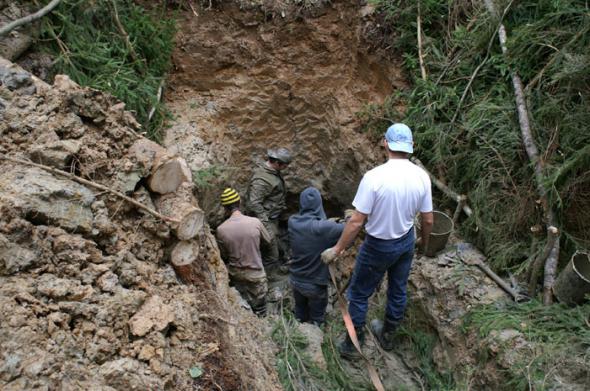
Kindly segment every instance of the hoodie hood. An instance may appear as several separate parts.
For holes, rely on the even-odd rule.
[[[307,187],[300,195],[300,210],[299,214],[303,215],[316,217],[317,219],[324,220],[327,218],[323,208],[321,195],[318,189],[311,187]]]

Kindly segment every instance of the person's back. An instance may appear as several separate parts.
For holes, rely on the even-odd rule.
[[[260,246],[262,223],[256,218],[240,214],[238,215],[233,215],[229,218],[217,228],[217,234],[218,238],[223,244],[227,253],[228,263],[231,266],[240,268],[263,269]]]
[[[322,252],[336,243],[343,229],[344,225],[327,220],[324,212],[320,192],[316,189],[311,187],[304,190],[300,196],[300,213],[290,217],[288,223],[289,238],[292,251],[292,257],[289,265],[290,279],[293,288],[296,304],[295,308],[296,316],[300,321],[309,321],[322,324],[325,314],[325,308],[327,304],[327,288],[329,281],[328,267],[322,262],[320,257]]]
[[[266,273],[263,267],[260,249],[261,240],[268,245],[271,239],[265,227],[259,219],[243,215],[240,210],[240,196],[233,188],[226,188],[220,196],[221,203],[229,218],[218,227],[216,234],[220,250],[224,259],[228,264],[228,271],[231,282],[249,304],[257,315],[264,315],[266,311],[266,295],[268,290]]]
[[[360,206],[359,211],[367,215],[366,231],[376,238],[389,240],[401,237],[413,226],[414,218],[419,211],[424,199],[430,191],[430,181],[426,172],[406,159],[391,159],[387,162],[367,172],[362,180],[365,192],[358,194],[355,200]]]

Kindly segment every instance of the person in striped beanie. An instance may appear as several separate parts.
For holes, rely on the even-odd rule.
[[[268,290],[267,277],[262,262],[260,245],[270,245],[271,237],[261,221],[257,218],[244,215],[240,209],[240,195],[234,188],[227,188],[220,194],[220,201],[228,217],[217,229],[216,234],[222,257],[227,264],[231,283],[240,293],[242,297],[246,300],[257,315],[262,316],[266,315],[266,295]]]

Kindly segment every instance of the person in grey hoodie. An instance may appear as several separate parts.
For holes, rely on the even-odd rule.
[[[288,221],[288,231],[292,254],[292,258],[290,262],[289,275],[295,301],[295,316],[301,322],[307,322],[321,325],[324,321],[328,298],[329,273],[328,266],[322,262],[320,253],[336,244],[344,228],[344,224],[334,222],[327,219],[324,211],[320,192],[315,187],[308,187],[300,195],[300,213],[291,216]]]

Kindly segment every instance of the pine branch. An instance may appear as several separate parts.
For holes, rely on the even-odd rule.
[[[526,152],[534,168],[537,189],[544,212],[547,225],[551,228],[556,226],[556,219],[552,207],[549,203],[547,191],[544,185],[545,181],[545,176],[543,170],[543,162],[539,157],[539,153],[531,132],[527,107],[522,82],[517,72],[513,69],[512,74],[512,79],[521,133]],[[555,277],[559,252],[559,241],[557,238],[554,242],[545,263],[543,291],[543,304],[550,305],[553,301],[551,289],[555,281]],[[503,54],[507,56],[507,34],[504,24],[500,23],[498,34],[500,44]],[[484,0],[486,6],[488,10],[493,16],[498,17],[492,0]],[[553,240],[552,235],[548,227],[547,239],[548,244]]]
[[[110,0],[113,8],[113,16],[117,27],[124,40],[126,46],[132,59],[135,64],[140,65],[141,61],[132,45],[130,40],[129,35],[122,24],[119,17],[116,4],[116,0]],[[145,69],[141,66],[137,66],[137,68],[142,75],[145,75]]]

